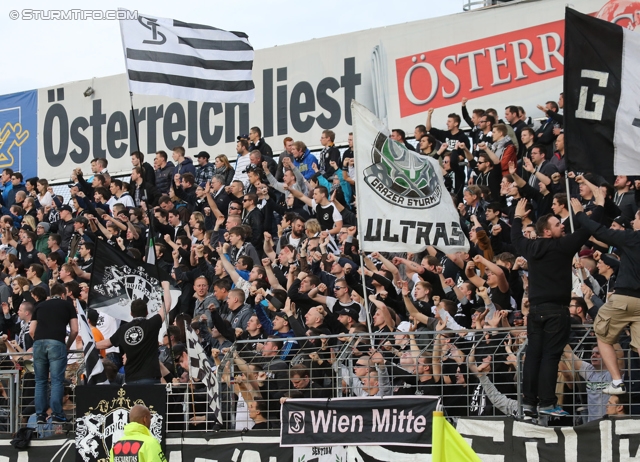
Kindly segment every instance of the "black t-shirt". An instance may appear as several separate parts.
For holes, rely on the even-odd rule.
[[[25,246],[21,244],[18,244],[17,249],[19,256],[20,260],[24,265],[25,267],[29,267],[31,264],[36,263],[40,264],[40,261],[37,255],[38,252],[34,245],[34,247],[31,251],[27,251]]]
[[[125,367],[125,377],[127,382],[144,379],[153,378],[160,378],[161,376],[158,359],[158,338],[159,332],[162,326],[162,320],[161,315],[157,314],[148,319],[144,318],[136,318],[129,322],[120,326],[120,328],[111,336],[110,340],[113,346],[120,347],[120,351],[127,355],[127,361]]]
[[[314,203],[315,209],[316,218],[320,224],[321,229],[324,231],[334,229],[336,221],[341,221],[342,217],[333,204],[330,203],[324,206]]]
[[[505,293],[500,291],[499,287],[489,289],[491,301],[496,305],[499,305],[500,308],[496,307],[496,309],[505,310],[511,310],[512,308],[511,303],[511,299],[510,290]]]
[[[65,339],[67,334],[67,327],[71,319],[77,319],[77,314],[72,301],[64,300],[56,296],[37,305],[33,314],[32,321],[37,321],[34,337],[34,341],[48,339],[56,340],[65,343]]]

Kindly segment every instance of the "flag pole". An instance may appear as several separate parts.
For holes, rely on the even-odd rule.
[[[360,257],[360,263],[362,283],[363,293],[363,302],[366,307],[366,317],[369,334],[372,334],[372,330],[370,317],[369,302],[367,298],[366,282],[365,278],[364,251],[363,229],[359,211],[361,210],[360,203],[360,194],[356,194],[356,208],[357,230],[358,240],[359,244],[358,253]],[[354,123],[353,127],[354,149],[354,165],[357,176],[359,173],[357,162],[358,157],[356,154],[357,145],[355,141],[357,138],[357,124]],[[354,107],[355,99],[350,102],[352,114]]]
[[[570,205],[570,191],[569,187],[570,187],[568,174],[568,170],[566,171],[565,172],[565,182],[566,190],[567,202],[567,206],[569,209],[569,216],[571,231],[573,234],[575,231],[574,226],[573,215],[573,211]]]
[[[140,152],[140,146],[138,128],[138,123],[135,116],[136,113],[134,109],[133,100],[133,92],[129,90],[130,100],[131,114],[134,130],[136,142],[136,150]]]
[[[565,172],[565,182],[567,202],[567,207],[569,210],[569,214],[570,226],[572,234],[575,232],[573,217],[573,208],[571,207],[570,200],[571,202],[570,190],[569,188],[570,186],[568,174],[568,169]],[[577,269],[577,274],[581,284],[584,283],[584,280],[581,269]],[[579,253],[576,253],[575,257],[579,260]]]

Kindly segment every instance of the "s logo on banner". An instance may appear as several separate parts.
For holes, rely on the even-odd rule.
[[[162,33],[157,30],[158,26],[156,18],[146,18],[139,15],[138,21],[141,25],[148,29],[152,31],[153,40],[144,40],[143,43],[148,44],[163,45],[166,41],[166,36]],[[159,35],[162,39],[157,39]],[[146,23],[142,22],[146,19]]]
[[[289,411],[289,427],[288,434],[300,434],[304,433],[305,427],[305,416],[303,411]]]

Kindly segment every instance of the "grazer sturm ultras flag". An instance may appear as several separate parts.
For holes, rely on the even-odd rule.
[[[614,175],[640,175],[640,79],[640,33],[603,20],[579,13],[567,7],[565,25],[564,123],[566,156],[569,170],[596,173],[611,181]]]
[[[129,321],[133,318],[130,313],[131,301],[141,299],[147,301],[148,316],[152,316],[164,308],[163,301],[163,290],[160,283],[164,280],[170,280],[169,276],[158,267],[136,260],[125,253],[97,239],[96,245],[93,269],[91,275],[88,307],[105,313],[117,319]],[[172,286],[170,290],[171,296],[171,308],[176,306],[181,291]]]
[[[352,101],[352,112],[354,119],[354,154],[355,158],[359,231],[363,251],[421,252],[430,244],[446,253],[469,250],[468,242],[461,228],[459,215],[445,186],[438,162],[431,157],[414,152],[389,137],[390,131],[374,114],[357,102]]]
[[[252,79],[254,52],[246,34],[242,32],[230,32],[210,26],[139,14],[137,19],[120,19],[120,26],[130,91],[135,94],[161,95],[179,99],[218,103],[252,103],[254,99],[254,83]],[[132,14],[122,15],[128,18]]]

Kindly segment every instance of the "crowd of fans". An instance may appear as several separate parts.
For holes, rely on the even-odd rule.
[[[353,142],[341,153],[330,129],[321,133],[322,151],[313,154],[303,142],[287,138],[277,161],[257,126],[237,140],[237,160],[201,151],[191,159],[182,146],[156,153],[152,166],[139,151],[131,154],[131,178],[110,178],[107,159],[93,159],[90,172],[72,171],[68,203],[41,178],[24,179],[20,173],[5,168],[0,183],[2,209],[0,257],[4,272],[0,287],[4,349],[13,355],[5,366],[24,368],[23,378],[36,392],[23,393],[24,417],[34,414],[40,424],[51,413],[55,422],[65,422],[66,385],[77,382],[79,360],[73,356],[66,367],[50,348],[81,349],[72,302],[87,304],[96,241],[100,239],[142,261],[152,237],[158,265],[169,273],[182,293],[168,317],[170,325],[158,347],[159,367],[148,367],[134,349],[123,358],[124,322],[88,309],[88,318],[101,350],[109,384],[126,382],[192,384],[197,395],[204,387],[190,379],[184,326],[191,325],[212,365],[225,368],[220,385],[225,429],[277,427],[281,402],[289,397],[375,396],[418,394],[441,396],[449,415],[542,414],[563,418],[569,413],[587,422],[609,414],[629,414],[631,406],[623,384],[634,374],[628,356],[621,354],[640,341],[629,322],[598,337],[606,341],[605,351],[587,325],[595,321],[602,306],[610,306],[627,244],[605,234],[601,229],[637,230],[640,177],[601,178],[597,172],[566,172],[561,99],[539,107],[545,119],[534,122],[520,106],[507,106],[502,121],[496,109],[468,109],[464,98],[460,114],[441,115],[429,109],[426,124],[414,127],[415,147],[400,128],[392,131],[391,138],[410,149],[437,159],[470,243],[470,252],[447,254],[431,246],[418,255],[359,252]],[[202,421],[213,421],[205,404],[194,406],[183,416],[195,429]],[[524,375],[524,407],[517,406],[518,360],[531,356]],[[547,316],[561,319],[547,340],[532,324],[544,327]],[[16,353],[33,350],[35,371]],[[638,288],[636,273],[627,276],[625,290]],[[59,314],[54,324],[43,310],[53,305]],[[619,363],[618,376],[609,368],[611,352]],[[556,312],[541,311],[551,296]],[[530,346],[520,352],[529,328]],[[460,128],[463,118],[472,129],[465,133]],[[50,407],[46,386],[51,372]],[[563,320],[576,326],[569,335]],[[447,129],[433,127],[435,116]]]

